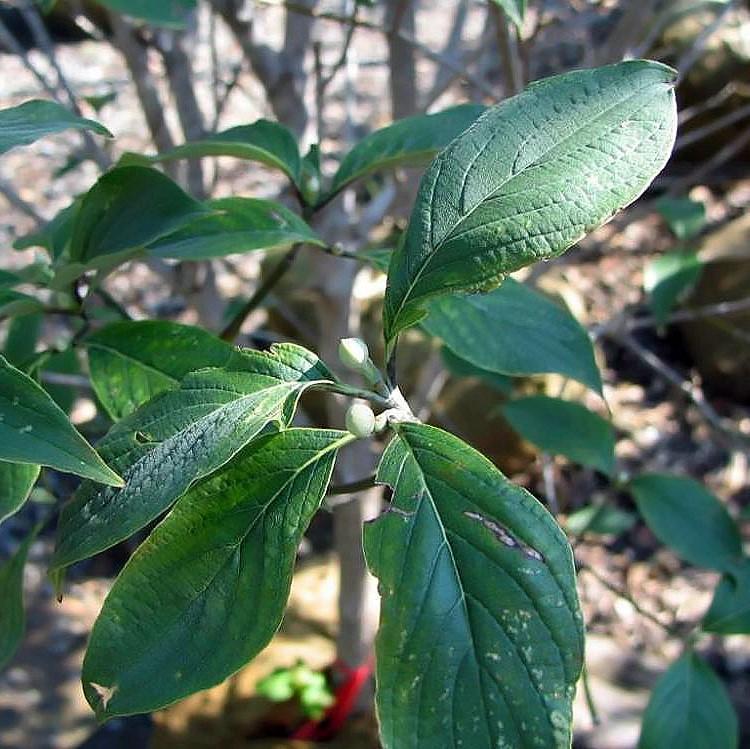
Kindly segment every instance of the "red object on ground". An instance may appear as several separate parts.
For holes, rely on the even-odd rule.
[[[293,733],[292,738],[301,740],[322,741],[332,738],[341,730],[354,709],[358,698],[364,686],[372,674],[374,666],[374,659],[372,655],[367,661],[353,669],[338,660],[333,664],[333,668],[341,672],[344,676],[344,681],[336,691],[335,702],[326,712],[321,721],[308,721]]]

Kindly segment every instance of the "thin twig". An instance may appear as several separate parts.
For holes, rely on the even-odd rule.
[[[357,15],[359,8],[359,4],[355,2],[354,8],[351,17],[351,21],[347,30],[346,34],[339,57],[333,65],[327,75],[322,78],[319,85],[321,95],[322,95],[338,73],[346,63],[354,35],[357,28]]]
[[[739,0],[730,0],[717,16],[712,23],[707,26],[696,38],[689,48],[677,62],[676,67],[678,74],[678,83],[682,81],[698,60],[703,52],[706,45],[710,39],[720,28],[728,18],[730,13],[737,9],[739,5]]]
[[[40,374],[41,380],[47,384],[68,387],[90,391],[92,390],[92,385],[88,378],[82,375],[69,374],[42,370]]]
[[[327,491],[327,495],[337,495],[350,494],[369,489],[377,485],[376,481],[376,477],[374,474],[359,480],[340,484],[334,484],[330,485]]]
[[[33,219],[39,226],[45,225],[46,221],[36,210],[33,206],[21,197],[12,186],[0,177],[0,193],[5,197],[9,204]]]
[[[271,272],[264,282],[260,286],[219,335],[223,340],[234,341],[239,334],[243,324],[247,318],[266,298],[277,284],[291,268],[302,245],[296,244],[288,251]]]
[[[551,514],[557,516],[560,510],[557,495],[557,491],[555,479],[555,473],[554,460],[550,454],[542,452],[540,458],[545,494]]]
[[[54,69],[57,79],[58,86],[65,92],[70,106],[76,115],[82,116],[76,97],[57,59],[53,43],[37,7],[32,5],[22,5],[20,9],[24,19],[31,30],[36,44],[45,55],[50,65]],[[87,155],[91,156],[101,169],[106,170],[111,164],[111,159],[86,129],[80,132]]]
[[[31,61],[25,50],[20,44],[0,18],[0,43],[7,49],[20,59],[29,72],[35,77],[47,94],[55,100],[59,102],[58,92],[49,82],[46,77]]]
[[[684,177],[675,181],[667,191],[666,195],[671,196],[679,194],[686,188],[695,184],[717,168],[733,158],[750,144],[750,126],[696,169]]]
[[[414,37],[403,30],[398,30],[396,35],[416,49],[427,58],[455,72],[468,83],[492,99],[497,99],[497,92],[483,80],[472,75],[459,64],[434,51]],[[355,22],[351,18],[335,13],[323,11],[318,11],[295,2],[274,0],[255,0],[256,4],[269,7],[281,7],[291,12],[307,16],[311,18],[343,24],[351,24],[387,35],[389,30],[376,23],[359,18]]]
[[[584,663],[581,675],[582,685],[583,685],[584,695],[593,725],[598,726],[601,722],[592,692],[590,687],[588,670]]]
[[[736,82],[730,82],[711,97],[692,106],[681,109],[678,115],[678,129],[682,129],[686,124],[698,116],[719,107],[727,101],[733,95],[737,94],[746,98],[748,94],[742,92]]]
[[[674,153],[717,132],[750,116],[750,103],[725,115],[714,120],[705,126],[691,130],[678,138],[675,143]]]
[[[653,317],[641,317],[629,321],[624,324],[627,330],[632,330],[655,327],[665,324],[665,325],[702,319],[708,317],[727,316],[750,311],[750,296],[738,300],[722,302],[690,309],[681,310],[671,313],[664,322],[658,321]]]
[[[523,88],[522,71],[522,65],[518,54],[517,41],[515,34],[515,27],[498,4],[490,3],[488,9],[496,30],[496,39],[505,79],[506,92],[508,96],[512,96],[520,92]]]
[[[634,597],[626,590],[612,583],[599,573],[596,569],[576,558],[577,567],[579,571],[586,571],[602,585],[617,596],[628,602],[638,614],[652,622],[661,628],[670,635],[681,639],[685,636],[680,627],[673,624],[668,624],[662,621],[655,615],[642,607]]]
[[[731,441],[734,445],[746,451],[750,443],[746,436],[728,427],[720,416],[706,398],[701,388],[695,384],[685,379],[675,370],[663,361],[655,354],[635,339],[629,332],[618,330],[605,332],[611,338],[633,353],[653,370],[684,393],[693,403],[711,426],[720,434]]]

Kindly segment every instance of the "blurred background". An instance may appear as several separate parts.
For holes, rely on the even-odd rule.
[[[516,276],[570,311],[595,342],[605,399],[559,372],[508,380],[468,367],[419,333],[409,333],[401,360],[409,399],[422,418],[458,433],[549,506],[574,540],[580,593],[588,631],[587,664],[596,715],[581,693],[576,704],[576,747],[626,749],[634,747],[650,689],[709,605],[719,574],[687,565],[655,539],[626,495],[590,462],[539,447],[503,414],[508,393],[563,395],[612,420],[618,476],[658,470],[696,478],[724,502],[735,519],[750,519],[750,213],[750,4],[735,0],[529,0],[519,29],[509,16],[524,3],[469,0],[300,0],[175,0],[160,2],[0,1],[0,107],[10,107],[32,98],[51,98],[100,121],[116,136],[108,142],[66,133],[8,153],[0,163],[0,252],[3,268],[27,266],[39,256],[21,238],[45,225],[125,151],[151,153],[265,116],[286,124],[306,147],[319,143],[322,172],[330,176],[345,153],[362,137],[398,118],[440,110],[460,102],[496,103],[543,76],[640,57],[662,60],[678,68],[679,131],[673,158],[645,196],[562,257]],[[280,633],[256,661],[225,683],[151,716],[120,719],[98,728],[81,692],[78,675],[88,633],[110,584],[138,540],[75,566],[66,599],[56,604],[45,571],[55,532],[46,530],[34,544],[26,574],[28,633],[22,648],[0,677],[0,747],[311,747],[312,740],[288,738],[307,719],[321,716],[336,691],[367,659],[377,618],[372,585],[359,561],[359,522],[378,513],[378,490],[351,509],[318,515],[302,547],[288,615]],[[383,273],[323,255],[304,257],[242,329],[242,344],[260,347],[279,339],[294,339],[335,360],[335,343],[346,332],[363,336],[378,353]],[[267,272],[269,258],[253,253],[200,262],[135,261],[110,274],[104,285],[114,304],[132,318],[173,319],[219,331]],[[421,171],[403,170],[362,180],[325,209],[315,229],[348,249],[391,246],[407,221]],[[243,195],[275,198],[294,205],[283,179],[260,165],[224,157],[166,164],[169,173],[197,198]],[[750,746],[750,643],[746,635],[707,636],[700,649],[721,676],[741,720],[741,746]],[[41,377],[85,433],[94,438],[107,430],[74,351],[49,358]],[[0,327],[4,353],[11,359],[72,336],[65,319],[27,315]],[[53,474],[31,503],[0,527],[0,556],[6,556],[35,523],[75,487],[72,477]],[[366,690],[328,745],[339,747],[378,747]],[[353,456],[349,480],[367,474],[373,456]],[[314,402],[308,405],[310,419],[337,421]],[[340,579],[335,553],[355,558]]]

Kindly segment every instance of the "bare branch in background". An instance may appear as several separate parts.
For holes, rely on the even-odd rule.
[[[183,31],[169,31],[158,34],[160,53],[164,61],[167,76],[185,140],[197,140],[205,136],[205,123],[195,92],[195,82],[191,56],[187,48],[191,45],[191,34]],[[187,163],[187,181],[190,192],[197,198],[202,199],[206,196],[202,164],[200,159],[190,159]]]
[[[479,91],[493,100],[497,98],[497,92],[486,81],[467,72],[462,65],[434,51],[414,37],[401,29],[396,33],[400,38],[412,46],[424,56],[436,63],[440,64],[451,70]],[[294,13],[316,19],[339,23],[348,24],[352,23],[352,19],[335,13],[315,11],[298,2],[281,2],[277,0],[255,0],[256,4],[268,7],[282,7]],[[366,28],[387,35],[388,29],[377,23],[358,18],[355,24],[359,27]]]
[[[34,4],[25,4],[20,7],[21,14],[31,31],[37,46],[45,55],[50,65],[55,71],[58,87],[65,92],[70,108],[80,117],[82,114],[75,95],[57,59],[52,41],[38,9]],[[88,131],[84,130],[79,133],[84,143],[86,153],[104,170],[110,166],[111,160]]]
[[[24,48],[20,44],[15,37],[0,18],[0,44],[19,58],[27,69],[37,80],[48,95],[56,101],[60,102],[57,90],[48,80],[44,74],[32,63]]]
[[[687,75],[695,64],[700,58],[706,45],[711,38],[723,25],[729,18],[731,13],[737,9],[740,5],[740,0],[730,0],[718,14],[714,21],[704,29],[680,58],[675,66],[678,71],[678,82],[682,81]]]
[[[459,0],[451,22],[449,35],[440,53],[443,59],[451,60],[468,68],[471,61],[464,59],[463,40],[463,33],[468,13],[468,0]],[[436,69],[431,86],[420,109],[425,109],[441,95],[457,78],[456,74],[441,65]]]
[[[715,430],[719,438],[730,446],[746,452],[750,449],[750,441],[747,436],[728,426],[704,395],[702,388],[690,381],[685,379],[675,370],[650,350],[644,346],[629,332],[619,329],[606,330],[604,334],[630,351],[660,376],[675,386],[690,399],[705,419]]]
[[[40,226],[46,224],[46,219],[39,214],[34,207],[20,196],[12,186],[0,177],[0,194],[3,195],[10,205],[30,217]]]
[[[505,83],[506,96],[511,96],[520,92],[524,86],[523,75],[523,65],[519,54],[517,33],[513,24],[498,5],[491,2],[488,6],[489,19],[495,28],[497,45],[500,57]]]
[[[164,116],[164,108],[155,82],[149,68],[147,50],[138,38],[132,26],[115,13],[109,14],[114,36],[114,43],[123,56],[135,87],[148,128],[155,146],[161,152],[168,150],[175,145]],[[165,169],[173,176],[176,172],[177,164],[167,162]]]
[[[302,17],[297,13],[287,14],[283,47],[278,52],[257,41],[252,21],[244,20],[240,12],[241,4],[238,0],[213,0],[213,6],[230,29],[243,50],[253,71],[264,89],[267,98],[276,118],[300,136],[305,130],[309,120],[304,95],[307,78],[304,65],[311,37],[315,0],[298,4],[305,12]]]
[[[732,159],[750,144],[750,127],[748,127],[701,165],[684,177],[674,181],[667,191],[667,195],[677,195],[704,179],[710,173]]]
[[[413,0],[397,0],[387,4],[386,21],[389,31],[387,38],[389,61],[388,69],[391,106],[391,118],[395,120],[415,114],[418,109],[418,91],[416,75],[416,60],[415,49],[400,36],[398,32],[403,31],[413,37],[415,30],[415,10]]]
[[[654,11],[659,0],[640,0],[627,4],[614,28],[595,55],[595,64],[602,65],[619,61],[633,56],[633,50],[641,39],[644,30],[653,27],[653,23],[656,21]]]

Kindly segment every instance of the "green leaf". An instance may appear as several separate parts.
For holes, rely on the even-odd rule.
[[[197,481],[208,476],[231,460],[242,448],[274,424],[289,425],[301,393],[310,386],[329,384],[332,379],[316,357],[298,346],[283,344],[273,348],[270,353],[246,352],[227,369],[206,369],[191,373],[183,379],[180,389],[162,392],[129,416],[117,423],[98,445],[101,454],[123,474],[126,484],[122,490],[105,490],[89,482],[83,484],[62,512],[58,532],[58,545],[51,563],[52,568],[59,569],[106,549],[141,529],[167,509]]]
[[[30,547],[37,533],[36,528],[27,537],[12,557],[0,567],[0,600],[3,604],[0,608],[0,669],[4,668],[14,655],[23,638],[25,627],[25,614],[23,600],[23,572]]]
[[[572,701],[582,664],[583,626],[576,591],[572,555],[563,533],[541,504],[526,491],[513,485],[483,456],[452,435],[425,424],[397,423],[397,435],[387,447],[378,470],[378,481],[393,487],[390,510],[365,528],[365,551],[370,568],[378,578],[382,599],[381,622],[376,644],[377,666],[377,709],[385,749],[444,749],[499,746],[569,748]]]
[[[594,468],[611,476],[615,468],[615,436],[610,422],[578,403],[541,395],[513,399],[502,405],[503,414],[517,432],[545,452],[555,455],[562,455],[574,462]]]
[[[206,204],[213,211],[213,215],[163,238],[150,245],[147,253],[160,257],[187,260],[201,260],[254,250],[268,250],[303,242],[325,247],[325,242],[295,213],[279,203],[258,199],[234,197],[210,201]]]
[[[430,334],[440,338],[453,353],[480,368],[506,375],[518,376],[555,372],[573,378],[601,394],[601,378],[595,361],[592,343],[587,333],[569,312],[528,287],[508,277],[499,288],[487,294],[449,297],[431,303],[429,317],[421,324]]]
[[[750,559],[745,558],[729,572],[723,575],[715,591],[712,603],[702,622],[702,628],[706,631],[722,635],[737,634],[750,634]]]
[[[441,355],[445,366],[453,375],[463,377],[476,377],[491,385],[501,392],[507,395],[512,391],[513,382],[510,377],[478,367],[458,356],[444,345],[441,350]]]
[[[359,252],[358,256],[361,260],[377,270],[387,274],[393,252],[392,248],[374,247],[375,248],[366,249]]]
[[[188,158],[226,156],[259,162],[282,171],[296,184],[300,182],[302,167],[302,160],[295,137],[286,127],[277,122],[261,119],[249,125],[237,126],[221,132],[213,134],[200,141],[189,142],[157,155],[148,157],[127,154],[125,158],[155,163],[177,159]]]
[[[399,120],[366,136],[344,157],[333,179],[327,199],[352,182],[368,174],[385,169],[403,166],[425,166],[436,154],[473,123],[486,108],[480,104],[462,104],[434,114],[413,116]]]
[[[299,541],[323,499],[331,474],[337,449],[352,438],[345,432],[308,429],[291,429],[265,437],[246,448],[220,472],[187,493],[138,550],[118,578],[93,629],[83,668],[84,691],[99,718],[151,711],[225,680],[264,648],[278,628],[288,599]],[[102,687],[110,697],[103,701]]]
[[[0,110],[0,155],[15,147],[28,145],[45,136],[70,129],[81,130],[89,130],[101,135],[112,137],[111,133],[104,127],[95,121],[77,116],[62,106],[52,101],[38,100],[31,100],[14,107]]]
[[[29,377],[8,363],[4,357],[0,356],[0,460],[48,466],[64,472],[71,473],[113,486],[122,486],[122,479],[110,469],[93,449],[70,423],[64,413],[41,387]]]
[[[43,309],[43,305],[33,296],[7,288],[0,288],[0,318],[24,315],[37,312]]]
[[[637,518],[635,514],[618,509],[618,508],[602,504],[587,506],[569,515],[566,524],[568,532],[575,535],[581,535],[588,533],[603,535],[619,535],[629,530],[634,524]]]
[[[436,158],[423,178],[407,231],[390,265],[384,310],[384,331],[389,353],[399,332],[423,318],[425,301],[432,297],[449,293],[485,291],[498,285],[506,275],[536,261],[557,256],[641,195],[665,164],[675,139],[676,113],[673,89],[676,72],[662,64],[645,61],[629,61],[615,65],[564,74],[533,83],[526,91],[488,110]]]
[[[43,355],[35,368],[34,372],[38,371],[37,379],[41,381],[44,388],[58,405],[66,414],[70,414],[77,397],[77,392],[75,387],[71,385],[45,382],[43,377],[45,373],[83,376],[77,349],[70,347],[62,351]]]
[[[738,745],[738,729],[737,718],[724,686],[712,669],[694,653],[687,653],[674,663],[656,684],[644,716],[638,749],[664,749],[671,746],[686,749],[736,749]]]
[[[13,244],[14,249],[22,250],[34,247],[41,247],[45,249],[53,260],[59,258],[68,246],[71,240],[75,218],[78,212],[81,202],[81,198],[76,198],[71,204],[60,211],[42,228],[19,238]]]
[[[192,198],[168,177],[155,169],[139,166],[116,167],[102,176],[83,198],[74,223],[71,244],[71,260],[86,262],[104,255],[113,255],[144,246],[173,232],[200,218],[212,215],[213,211]]]
[[[180,28],[185,26],[188,13],[196,8],[197,0],[95,0],[100,4],[127,16],[161,26]]]
[[[0,523],[20,509],[28,498],[40,472],[40,466],[29,464],[18,464],[0,461]]]
[[[629,488],[646,523],[660,541],[670,547],[683,559],[693,565],[724,571],[731,570],[741,557],[742,549],[739,530],[723,505],[699,483],[691,479],[664,474],[642,474],[630,482]]]
[[[219,367],[229,364],[238,353],[236,348],[199,328],[166,321],[122,321],[108,325],[83,340],[88,352],[92,385],[103,406],[114,420],[121,419],[161,392],[178,388],[180,382],[189,372],[206,367]]]
[[[707,223],[705,204],[687,197],[676,198],[662,197],[656,203],[656,208],[676,237],[682,240],[691,239],[701,232]]]
[[[16,317],[10,321],[3,349],[3,353],[9,362],[21,370],[25,370],[27,365],[33,358],[44,318],[42,314],[28,314]]]
[[[21,283],[22,279],[16,274],[6,270],[0,268],[0,288],[9,288]]]
[[[526,10],[526,0],[491,0],[501,8],[510,20],[519,30],[522,26]]]
[[[650,296],[649,302],[652,313],[659,324],[664,324],[675,305],[694,287],[701,275],[703,264],[694,251],[677,250],[673,252],[669,252],[650,261],[644,269],[644,288]]]

